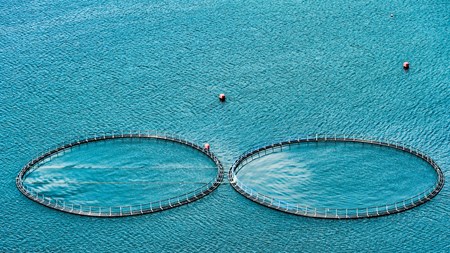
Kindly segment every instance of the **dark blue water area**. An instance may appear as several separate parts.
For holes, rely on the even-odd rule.
[[[190,1],[61,1],[0,1],[0,187],[2,195],[0,251],[61,251],[142,251],[149,252],[178,251],[185,252],[204,251],[331,252],[348,251],[449,252],[449,191],[447,186],[431,201],[409,211],[380,218],[356,220],[320,220],[290,215],[263,207],[238,194],[226,183],[205,198],[188,205],[155,214],[117,219],[102,219],[76,216],[49,209],[26,198],[15,188],[15,178],[22,167],[40,152],[58,143],[84,133],[118,130],[157,129],[180,135],[186,139],[201,144],[207,141],[227,169],[245,150],[300,135],[319,133],[355,134],[396,140],[418,148],[431,156],[449,178],[450,154],[449,29],[449,4],[445,1],[294,1],[222,1],[212,0]],[[221,104],[216,97],[221,93],[227,94],[227,101]],[[410,61],[410,69],[406,73],[401,66],[404,61]]]
[[[71,204],[98,206],[122,206],[143,204],[171,198],[186,194],[205,186],[215,180],[218,170],[214,162],[204,154],[190,147],[171,142],[153,139],[139,139],[120,139],[96,142],[81,145],[61,152],[39,166],[34,167],[26,175],[23,183],[30,191]]]
[[[289,203],[305,205],[311,207],[346,208],[381,206],[405,200],[433,189],[437,181],[437,174],[431,165],[425,161],[408,153],[390,148],[358,143],[351,143],[327,142],[325,143],[311,143],[295,144],[256,159],[241,168],[237,175],[239,180],[254,191]]]

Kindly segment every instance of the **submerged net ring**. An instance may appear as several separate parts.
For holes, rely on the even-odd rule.
[[[335,219],[352,219],[377,217],[401,212],[418,206],[430,200],[440,192],[444,185],[444,176],[441,169],[434,160],[423,152],[413,147],[394,142],[382,140],[374,140],[355,137],[328,135],[315,135],[275,143],[248,151],[242,155],[235,161],[230,170],[228,175],[230,183],[235,190],[247,198],[257,203],[276,210],[296,215],[318,218]],[[428,189],[410,198],[380,206],[375,206],[359,208],[321,208],[301,204],[291,203],[259,193],[239,180],[237,174],[242,167],[254,160],[258,158],[274,152],[281,151],[285,148],[294,145],[302,143],[313,143],[315,142],[345,142],[369,144],[393,148],[413,155],[423,160],[432,166],[437,175],[437,179],[434,185]]]
[[[30,199],[45,206],[61,211],[74,214],[86,216],[105,217],[119,217],[146,214],[162,211],[190,203],[207,195],[216,189],[222,182],[224,175],[224,170],[222,164],[212,152],[198,145],[175,136],[152,134],[149,132],[132,131],[128,132],[120,132],[108,133],[79,138],[78,140],[59,145],[55,148],[43,153],[32,160],[23,167],[16,178],[16,185],[20,192]],[[217,167],[217,173],[216,177],[205,185],[187,193],[175,197],[143,204],[108,207],[82,205],[67,203],[64,200],[51,198],[33,190],[23,184],[24,176],[34,168],[53,158],[53,156],[83,144],[107,140],[118,139],[125,139],[123,138],[146,139],[156,139],[181,144],[196,150],[204,154],[212,160]]]

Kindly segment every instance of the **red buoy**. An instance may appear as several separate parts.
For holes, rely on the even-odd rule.
[[[211,146],[207,143],[205,144],[204,145],[204,149],[208,151],[209,151],[210,147]]]
[[[220,94],[219,96],[219,100],[222,102],[224,102],[226,98],[225,95],[226,94]]]
[[[409,69],[409,64],[410,66],[409,62],[404,62],[403,65],[403,67],[405,70]]]

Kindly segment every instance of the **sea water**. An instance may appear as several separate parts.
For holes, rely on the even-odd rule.
[[[40,152],[58,143],[84,133],[126,129],[157,129],[178,134],[195,143],[208,143],[227,168],[248,148],[299,135],[319,133],[356,134],[398,140],[425,151],[441,166],[447,179],[450,162],[449,107],[449,4],[445,1],[293,1],[220,1],[214,0],[188,1],[61,1],[1,1],[0,6],[0,186],[2,195],[0,251],[135,251],[158,252],[229,251],[304,252],[350,251],[449,252],[449,192],[447,186],[430,202],[405,212],[380,218],[353,220],[319,220],[290,215],[269,209],[248,200],[237,193],[226,183],[206,197],[189,205],[150,215],[113,219],[81,217],[49,209],[26,198],[15,188],[15,178],[22,166]],[[220,93],[227,94],[227,101],[221,104],[216,97]],[[410,61],[410,70],[405,72],[401,66],[404,61]]]

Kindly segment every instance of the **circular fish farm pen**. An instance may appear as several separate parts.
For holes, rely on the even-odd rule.
[[[372,137],[367,139],[350,136],[324,135],[313,135],[275,143],[247,151],[236,160],[229,171],[229,179],[230,183],[235,190],[247,198],[257,203],[276,210],[291,214],[309,217],[331,219],[352,219],[377,217],[401,212],[418,206],[430,200],[440,192],[444,185],[444,176],[442,171],[436,162],[430,157],[423,152],[413,147],[395,142],[383,140],[374,140]],[[308,203],[298,203],[302,201],[286,201],[286,199],[272,196],[257,189],[268,182],[262,183],[256,179],[255,185],[250,185],[239,177],[240,171],[247,165],[255,163],[259,160],[266,158],[267,161],[271,161],[270,155],[287,151],[295,146],[308,145],[307,143],[312,143],[309,145],[320,145],[324,144],[331,145],[331,143],[346,145],[356,145],[380,147],[386,147],[390,150],[403,152],[414,156],[418,158],[419,162],[432,167],[436,175],[432,175],[434,183],[427,186],[426,190],[422,191],[414,196],[380,205],[373,205],[361,206],[357,203],[356,206],[335,207],[325,207]],[[262,175],[255,172],[252,177],[257,177]],[[270,168],[276,170],[280,168]],[[296,179],[296,182],[301,181]]]
[[[152,213],[157,212],[187,204],[199,199],[207,195],[216,189],[222,182],[224,175],[223,165],[213,153],[197,144],[187,141],[179,137],[147,131],[129,131],[127,132],[117,132],[107,133],[78,138],[77,140],[58,145],[54,148],[39,155],[24,166],[20,171],[16,179],[16,186],[25,196],[34,201],[45,206],[61,211],[74,214],[86,216],[105,217],[119,217]],[[166,143],[185,148],[196,155],[200,154],[203,159],[214,165],[212,173],[217,169],[217,173],[211,181],[204,183],[187,192],[171,197],[155,201],[143,202],[141,204],[110,206],[104,206],[84,204],[77,204],[60,197],[55,197],[49,196],[25,184],[24,181],[30,173],[54,159],[79,148],[83,145],[94,143],[100,143],[113,140],[126,140],[130,141],[143,140],[153,140],[159,143]],[[180,156],[176,152],[173,156]],[[156,156],[162,156],[159,152]]]

